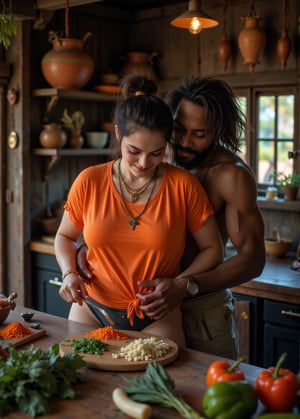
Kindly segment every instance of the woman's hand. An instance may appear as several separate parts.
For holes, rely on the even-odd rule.
[[[89,269],[89,265],[87,261],[87,255],[88,249],[87,245],[84,243],[82,244],[81,244],[77,251],[76,256],[76,263],[77,269],[80,275],[83,279],[84,280],[88,281],[92,278],[92,274],[90,270]]]
[[[59,295],[68,303],[77,303],[81,306],[83,304],[82,299],[88,299],[89,297],[87,292],[85,288],[84,281],[79,274],[75,273],[70,273],[63,281],[59,291]]]
[[[160,320],[177,307],[186,295],[186,278],[155,278],[157,279],[151,280],[138,281],[138,285],[144,288],[148,293],[146,294],[137,293],[136,295],[142,302],[140,309],[145,315],[155,320]],[[148,292],[152,289],[152,292]]]

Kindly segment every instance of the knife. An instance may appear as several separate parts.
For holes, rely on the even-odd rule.
[[[111,325],[114,325],[115,323],[111,318],[109,315],[103,308],[99,307],[95,304],[83,298],[82,297],[82,301],[89,306],[99,311]]]

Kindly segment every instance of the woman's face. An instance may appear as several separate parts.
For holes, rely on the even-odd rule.
[[[124,163],[127,164],[130,171],[134,176],[152,176],[155,169],[162,161],[164,158],[167,142],[160,131],[150,131],[144,128],[142,128],[128,136],[124,136],[121,140],[121,153]]]

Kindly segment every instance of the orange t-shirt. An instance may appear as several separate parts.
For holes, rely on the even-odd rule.
[[[84,237],[89,249],[87,258],[94,276],[90,283],[85,285],[89,295],[98,302],[112,308],[121,309],[127,309],[129,319],[133,319],[134,312],[141,318],[145,317],[139,308],[140,301],[136,297],[137,292],[141,293],[142,289],[136,285],[138,280],[150,280],[156,278],[175,278],[180,272],[180,261],[184,250],[187,232],[193,233],[199,229],[213,211],[206,194],[196,177],[187,171],[165,163],[165,171],[159,190],[150,200],[146,210],[139,219],[139,223],[133,231],[129,222],[130,218],[125,209],[120,195],[112,180],[112,161],[107,163],[87,168],[80,173],[71,187],[65,207],[73,223],[83,231]],[[126,201],[130,213],[135,216],[141,212],[145,204],[136,204]]]

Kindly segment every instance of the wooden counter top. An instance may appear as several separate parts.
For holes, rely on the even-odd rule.
[[[287,257],[283,258],[267,258],[265,268],[260,276],[250,281],[238,286],[232,288],[232,291],[241,294],[264,298],[276,301],[280,301],[289,303],[300,304],[300,272],[292,271],[289,267],[292,263],[294,259],[291,257]],[[33,251],[54,255],[53,245],[40,241],[34,241],[30,243],[30,249]]]
[[[241,294],[264,298],[276,301],[280,301],[289,303],[300,304],[300,272],[292,271],[289,267],[295,259],[286,256],[285,258],[267,258],[265,268],[260,276],[248,282],[232,288],[232,291]]]
[[[131,377],[136,374],[144,375],[144,372],[113,372],[83,368],[81,372],[86,381],[75,386],[76,394],[75,400],[56,400],[51,403],[52,415],[41,416],[46,419],[93,418],[118,419],[127,415],[121,415],[114,406],[111,397],[113,389],[120,384],[124,384],[123,376]],[[206,389],[205,376],[208,366],[218,357],[197,351],[182,348],[177,359],[165,367],[167,371],[174,380],[177,390],[188,403],[200,412],[202,398]],[[41,323],[41,328],[46,329],[46,335],[29,344],[45,350],[51,345],[62,340],[68,336],[90,330],[85,325],[41,312],[35,311],[33,321]],[[245,372],[247,380],[253,384],[262,368],[243,363],[240,368]],[[170,415],[175,418],[181,417],[173,411],[153,405],[153,416],[157,419],[164,419]],[[21,321],[20,313],[24,311],[24,307],[17,307],[3,324],[15,321]],[[4,417],[11,419],[25,419],[30,417],[25,413],[13,412]],[[255,417],[263,412],[262,405],[259,404]]]

